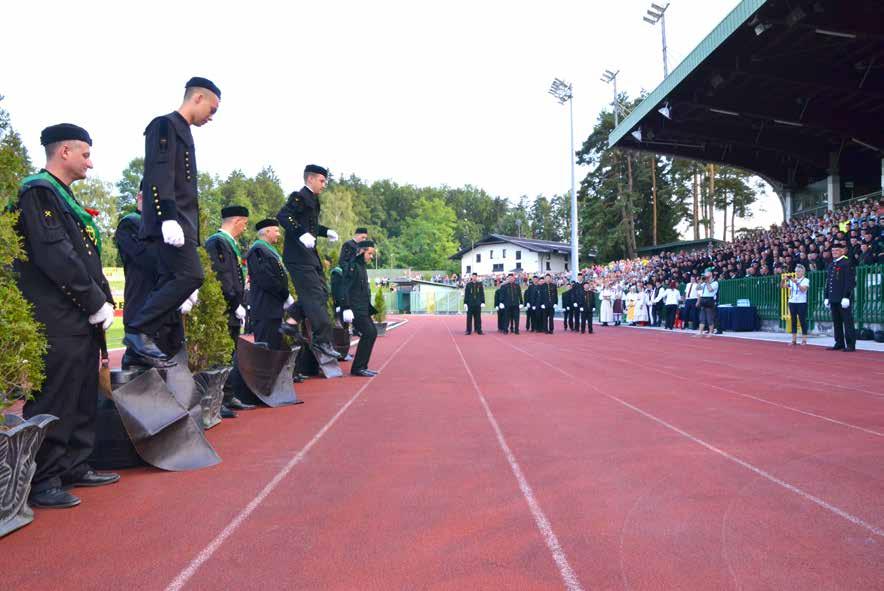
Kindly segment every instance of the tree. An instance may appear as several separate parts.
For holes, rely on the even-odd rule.
[[[144,168],[144,157],[136,157],[131,160],[127,166],[122,172],[122,177],[116,182],[116,188],[119,195],[117,205],[118,211],[133,210],[136,202],[136,196],[139,190]]]
[[[441,199],[432,199],[422,198],[417,202],[414,217],[408,218],[403,233],[393,241],[397,262],[405,266],[425,270],[446,270],[453,266],[449,257],[459,249],[454,237],[454,230],[457,219],[454,211]]]
[[[357,225],[356,216],[353,210],[354,191],[347,187],[338,185],[326,190],[321,197],[322,202],[320,223],[332,229],[337,232],[341,240],[347,240],[352,236]],[[317,240],[317,249],[321,258],[327,261],[330,267],[337,265],[341,246],[340,242],[332,243],[327,240]]]
[[[73,184],[72,189],[78,201],[84,206],[98,211],[98,215],[93,218],[101,233],[102,245],[101,257],[103,266],[115,266],[119,264],[117,249],[113,237],[119,217],[118,205],[119,199],[112,194],[112,185],[97,178],[90,178]]]

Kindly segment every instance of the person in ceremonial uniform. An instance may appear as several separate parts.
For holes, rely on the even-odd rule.
[[[129,333],[129,324],[134,314],[141,306],[157,281],[157,258],[154,245],[140,237],[141,215],[143,204],[143,191],[139,188],[136,198],[136,211],[126,215],[119,221],[114,238],[123,266],[125,281],[123,307],[124,305],[123,322],[125,330]],[[122,358],[122,367],[126,369],[133,365],[138,365],[139,360],[127,349]]]
[[[526,314],[526,332],[536,332],[534,306],[533,304],[535,296],[536,286],[538,282],[538,277],[535,275],[529,283],[524,294],[523,300]]]
[[[247,226],[249,213],[247,208],[236,205],[221,208],[222,221],[220,229],[206,240],[205,247],[211,261],[212,268],[221,285],[221,290],[227,306],[227,324],[233,347],[232,352],[232,369],[225,387],[225,393],[221,411],[223,419],[236,417],[234,410],[248,410],[256,408],[252,405],[243,403],[234,395],[244,385],[236,363],[236,344],[246,320],[245,297],[245,281],[246,267],[237,241]]]
[[[298,303],[310,325],[313,346],[329,357],[338,360],[344,358],[331,346],[332,328],[327,309],[329,295],[323,266],[316,248],[316,237],[327,237],[331,243],[339,239],[335,231],[320,224],[320,196],[327,184],[328,172],[325,168],[312,164],[305,167],[303,179],[306,186],[296,192],[291,193],[286,203],[277,215],[277,219],[286,232],[283,253],[283,261],[290,274],[296,291],[299,297]]]
[[[284,310],[295,302],[288,291],[288,275],[282,262],[282,258],[275,247],[280,237],[279,224],[276,219],[265,219],[254,225],[258,236],[246,256],[250,287],[248,297],[250,322],[255,342],[265,342],[271,350],[282,350],[281,328]]]
[[[70,189],[71,182],[84,179],[91,167],[91,139],[86,129],[70,124],[60,124],[45,128],[40,136],[46,155],[46,167],[37,174],[24,179],[12,208],[20,213],[17,229],[23,241],[27,259],[13,262],[19,289],[33,307],[34,318],[44,326],[48,347],[44,358],[46,378],[41,388],[23,407],[25,419],[47,413],[59,418],[47,428],[45,438],[36,454],[29,503],[32,507],[65,508],[78,505],[81,500],[64,488],[113,484],[119,475],[96,473],[87,462],[95,445],[95,422],[97,405],[99,352],[114,318],[113,298],[101,265],[101,235],[92,215],[81,206]]]
[[[580,333],[586,333],[593,334],[593,328],[592,319],[595,306],[595,299],[596,293],[591,283],[587,282],[581,285],[583,292],[582,302],[580,308]]]
[[[509,332],[519,335],[519,316],[520,308],[523,302],[521,288],[517,282],[513,273],[509,273],[504,288],[503,302],[505,306]]]
[[[555,332],[555,325],[554,321],[556,308],[559,302],[558,291],[556,284],[549,272],[545,277],[544,288],[545,301],[544,320],[543,324],[545,333],[552,334]]]
[[[546,305],[548,293],[544,279],[538,277],[532,297],[532,309],[533,313],[532,326],[532,331],[536,333],[546,332]]]
[[[186,83],[183,103],[177,111],[155,118],[145,129],[145,158],[143,183],[146,199],[142,214],[140,237],[156,246],[158,280],[138,310],[134,310],[127,327],[124,341],[131,356],[140,358],[145,364],[157,367],[169,367],[169,356],[159,349],[154,340],[170,319],[190,299],[193,305],[204,277],[197,250],[200,243],[199,229],[198,174],[191,126],[200,127],[211,121],[219,106],[221,94],[217,86],[206,78],[193,78]]]
[[[505,334],[508,332],[508,322],[506,314],[506,305],[503,301],[505,281],[504,281],[495,289],[494,298],[494,306],[497,317],[498,332]]]
[[[563,311],[563,322],[565,332],[572,329],[573,307],[573,284],[569,284],[567,289],[561,293],[561,304]]]
[[[344,322],[351,323],[357,328],[360,334],[356,352],[351,367],[351,375],[362,377],[373,377],[379,373],[369,369],[368,365],[377,335],[377,330],[371,316],[377,312],[371,302],[371,289],[367,274],[367,267],[370,263],[374,254],[374,243],[368,239],[356,244],[355,255],[349,258],[343,269],[344,287],[343,292],[344,298],[342,302],[342,318]]]
[[[466,323],[466,335],[471,335],[474,322],[477,334],[482,335],[482,321],[481,316],[482,308],[485,303],[485,297],[484,286],[479,282],[477,273],[472,273],[470,280],[465,286],[464,297],[464,307],[467,316]]]
[[[835,336],[835,344],[828,350],[842,350],[846,352],[855,352],[856,337],[853,316],[853,291],[855,287],[855,271],[847,256],[847,243],[842,240],[834,240],[832,247],[832,263],[828,266],[824,302],[826,306],[830,308]]]
[[[368,232],[366,227],[357,227],[352,238],[343,243],[340,252],[338,264],[340,266],[345,265],[346,261],[356,255],[357,244],[368,239]]]

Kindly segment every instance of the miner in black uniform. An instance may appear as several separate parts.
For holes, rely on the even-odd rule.
[[[222,222],[219,230],[207,239],[205,247],[211,261],[212,268],[220,283],[223,296],[227,305],[227,324],[232,343],[232,369],[225,387],[225,394],[222,407],[222,417],[232,418],[236,415],[231,410],[248,410],[256,408],[252,405],[243,403],[235,396],[235,392],[244,386],[236,361],[236,344],[246,319],[245,300],[245,279],[246,267],[237,241],[247,226],[249,213],[246,207],[235,205],[222,208],[221,212]]]
[[[335,315],[335,321],[337,325],[344,329],[349,340],[350,328],[351,321],[346,321],[343,317],[343,312],[345,308],[346,292],[346,288],[343,267],[345,267],[350,260],[357,255],[358,247],[350,251],[346,259],[342,259],[340,264],[331,269],[330,276],[330,288]],[[352,356],[348,353],[341,361],[352,361]]]
[[[855,272],[846,254],[847,248],[846,242],[837,240],[832,245],[832,261],[827,269],[827,277],[825,291],[825,305],[830,308],[835,336],[835,344],[829,350],[843,350],[848,353],[854,351],[856,338],[853,316],[853,292],[855,285]]]
[[[288,277],[280,255],[274,246],[278,242],[280,234],[277,219],[266,219],[257,223],[255,227],[258,237],[246,255],[250,286],[248,297],[250,322],[255,342],[266,342],[271,350],[280,350],[282,346],[280,328],[282,324],[284,309],[295,302],[288,291]]]
[[[561,299],[563,314],[564,330],[567,331],[572,329],[573,308],[573,302],[572,298],[573,294],[573,285],[570,285],[566,290],[562,292]]]
[[[95,473],[87,462],[94,448],[100,347],[114,318],[114,307],[110,288],[102,270],[100,255],[102,246],[100,233],[92,217],[73,196],[69,184],[85,178],[92,165],[90,157],[92,141],[86,130],[69,123],[45,128],[40,136],[47,160],[45,169],[23,180],[17,199],[11,206],[20,213],[17,229],[23,240],[27,259],[14,262],[19,289],[33,307],[34,318],[44,326],[48,347],[44,357],[45,379],[40,390],[23,407],[25,419],[47,413],[59,418],[47,428],[45,439],[36,454],[29,503],[32,507],[63,508],[79,505],[80,500],[62,487],[99,486],[119,481],[119,475]]]
[[[514,274],[511,273],[507,276],[507,280],[503,287],[503,302],[506,308],[506,312],[509,331],[515,334],[519,334],[519,313],[523,300],[520,286],[516,282]]]
[[[328,170],[313,164],[306,166],[304,173],[305,186],[301,190],[292,193],[276,217],[286,232],[284,244],[283,259],[292,279],[298,298],[298,302],[310,324],[313,346],[328,356],[339,361],[342,357],[331,345],[332,329],[327,310],[328,292],[322,263],[315,247],[317,237],[326,237],[332,242],[338,240],[337,232],[319,224],[320,210],[320,195],[327,185]]]
[[[191,125],[199,127],[211,121],[218,108],[221,94],[217,86],[205,78],[193,78],[187,83],[183,103],[177,111],[154,119],[145,129],[145,155],[143,187],[146,194],[140,236],[155,245],[158,259],[158,281],[138,310],[133,310],[124,341],[131,354],[139,356],[148,364],[159,367],[169,366],[168,357],[157,347],[154,340],[172,315],[189,298],[197,299],[195,293],[202,284],[204,277],[197,250],[200,243],[199,228],[198,176]]]
[[[537,332],[539,324],[537,320],[536,311],[534,305],[536,297],[536,292],[538,288],[539,278],[535,275],[524,293],[524,301],[526,312],[526,331]]]
[[[123,266],[125,280],[123,325],[129,333],[129,323],[135,311],[139,309],[157,281],[157,259],[155,249],[149,241],[142,240],[139,235],[140,231],[143,194],[140,188],[136,196],[136,211],[126,215],[119,221],[114,238]],[[123,356],[122,363],[123,368],[138,364],[139,358],[133,357],[127,348]]]
[[[539,285],[537,300],[539,304],[540,312],[539,314],[540,318],[541,331],[550,334],[554,334],[554,318],[555,308],[558,303],[558,293],[557,288],[550,274],[546,274],[544,282]]]
[[[371,300],[371,291],[366,268],[371,261],[374,254],[374,243],[367,239],[356,244],[357,249],[354,256],[350,257],[343,269],[343,283],[342,318],[344,323],[351,323],[358,329],[360,336],[355,356],[351,366],[351,375],[362,377],[374,377],[378,372],[367,368],[377,335],[377,330],[371,317],[377,311],[373,306]]]
[[[367,240],[368,236],[367,228],[363,227],[357,227],[352,238],[343,243],[340,252],[338,264],[339,266],[343,266],[347,260],[356,255],[357,245],[360,242]]]
[[[506,312],[506,306],[503,300],[503,291],[505,283],[502,282],[495,290],[494,297],[494,306],[497,317],[497,325],[498,331],[506,335],[508,331],[508,324]]]
[[[474,322],[477,334],[482,335],[482,325],[481,316],[482,308],[485,303],[485,297],[484,286],[479,282],[477,273],[472,273],[470,280],[465,286],[464,297],[464,307],[467,316],[466,323],[466,335],[471,335]]]
[[[592,319],[595,306],[595,297],[596,293],[593,288],[592,284],[588,283],[582,284],[583,295],[582,302],[580,306],[580,329],[581,333],[589,332],[589,335],[593,333]]]

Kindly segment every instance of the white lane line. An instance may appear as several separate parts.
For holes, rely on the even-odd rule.
[[[473,387],[484,409],[486,415],[496,435],[499,444],[507,460],[533,516],[536,524],[547,545],[558,568],[566,587],[570,591],[582,591],[583,587],[570,565],[554,531],[535,496],[532,489],[514,455],[507,443],[501,430],[465,358],[450,329],[446,322],[446,327],[470,379]]]
[[[602,390],[590,383],[583,381],[591,388],[600,394],[636,412],[676,433],[713,452],[737,464],[836,515],[862,528],[879,537],[884,537],[884,529],[869,523],[854,515],[763,470],[746,461],[734,456],[646,411]],[[543,363],[553,369],[577,381],[578,377],[522,349],[507,343],[512,348]],[[503,342],[507,342],[502,339],[497,339]]]
[[[307,453],[330,429],[336,422],[360,396],[365,389],[376,379],[371,377],[347,402],[314,436],[273,478],[235,518],[188,564],[166,588],[166,591],[178,591],[183,588],[198,570],[264,501],[295,466],[302,462]],[[414,337],[416,332],[403,342],[381,366],[382,371]]]

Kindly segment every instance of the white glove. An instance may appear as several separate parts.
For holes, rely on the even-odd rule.
[[[287,308],[293,304],[294,304],[294,300],[292,296],[290,295],[289,295],[286,300],[284,304],[284,308]]]
[[[329,229],[327,231],[327,239],[331,242],[336,242],[339,238],[339,237],[336,231]]]
[[[505,309],[505,305],[502,303],[498,306],[501,310]]]
[[[235,315],[240,322],[244,321],[246,315],[246,311],[244,307],[240,304],[235,311]]]
[[[197,305],[198,301],[199,290],[197,289],[190,295],[188,299],[190,302],[192,307]]]
[[[335,312],[337,313],[341,312],[341,307],[339,306],[335,308]]]
[[[577,302],[576,304],[575,302],[573,305],[574,308],[577,308],[578,306]]]
[[[183,230],[178,222],[174,220],[168,220],[161,223],[161,230],[164,242],[169,245],[179,248],[183,246],[185,241]]]
[[[186,299],[181,305],[178,310],[182,315],[186,315],[192,310],[194,305],[190,299]]]
[[[824,300],[824,304],[826,308],[828,308],[830,307],[830,303],[828,298],[827,298]]]
[[[545,309],[545,305],[541,305],[540,307],[541,309]]]
[[[847,298],[842,298],[841,302],[841,306],[843,309],[847,309],[850,305],[850,300]]]
[[[299,239],[304,246],[309,249],[314,248],[316,243],[316,238],[310,233],[308,232],[301,235]]]
[[[580,312],[584,312],[584,308],[582,307],[578,310],[580,310]]]
[[[469,308],[468,304],[464,304],[464,310],[467,311],[469,310]]]
[[[354,315],[351,309],[345,309],[342,314],[343,320],[346,323],[352,323],[354,319]]]
[[[111,326],[114,319],[114,306],[107,302],[106,301],[97,312],[89,316],[88,320],[90,324],[95,325],[101,324],[104,331],[107,331]]]

